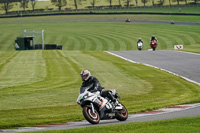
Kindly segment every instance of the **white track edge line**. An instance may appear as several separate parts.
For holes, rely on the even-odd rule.
[[[182,78],[197,85],[200,86],[200,83],[199,83],[195,81],[180,75],[173,72],[169,71],[165,69],[160,68],[149,64],[138,62],[131,60],[121,56],[108,51],[103,51],[109,54],[113,55],[125,60],[130,62],[139,64],[143,64],[147,66],[153,67],[154,68],[159,69],[163,71],[165,71],[169,73]],[[187,53],[189,53],[188,51]]]
[[[185,53],[195,55],[200,55],[200,54],[196,53],[194,53],[183,51],[176,51],[174,52],[178,52]],[[169,51],[173,51],[175,50],[171,50]]]
[[[167,111],[163,110],[165,111],[163,112],[149,114],[145,114],[145,112],[140,114],[130,114],[130,116],[134,118],[137,117],[149,116],[156,115],[164,114],[169,113],[175,112],[182,111],[190,109],[197,107],[199,107],[200,105],[200,103],[194,103],[196,104],[192,104],[190,107],[184,108],[177,110],[172,110],[170,111],[171,110]],[[163,111],[162,109],[164,109],[164,108],[156,110],[153,111]],[[187,106],[187,104],[184,104],[184,106]]]

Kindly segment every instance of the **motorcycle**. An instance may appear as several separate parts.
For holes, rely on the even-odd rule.
[[[139,51],[142,50],[143,44],[140,40],[137,44],[137,47]]]
[[[131,22],[131,20],[127,18],[125,21],[126,22]]]
[[[85,118],[89,123],[93,124],[97,124],[101,121],[100,120],[112,119],[116,119],[115,118],[120,121],[125,121],[128,117],[128,112],[124,105],[118,101],[120,97],[119,96],[116,92],[115,90],[111,90],[111,94],[115,97],[117,101],[115,102],[118,104],[115,104],[108,99],[101,96],[100,97],[100,92],[92,93],[87,90],[90,88],[85,87],[81,87],[80,92],[78,97],[77,102],[82,108],[82,112]]]
[[[154,52],[157,46],[157,40],[152,40],[150,45],[153,50]]]

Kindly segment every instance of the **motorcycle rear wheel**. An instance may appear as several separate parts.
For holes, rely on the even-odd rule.
[[[98,112],[96,110],[94,114],[92,111],[92,109],[86,106],[86,107],[83,108],[83,114],[86,120],[92,124],[98,124],[100,120],[100,117]]]
[[[123,107],[123,110],[117,110],[117,112],[115,114],[117,120],[121,121],[125,121],[128,117],[128,112],[124,105],[120,103]]]

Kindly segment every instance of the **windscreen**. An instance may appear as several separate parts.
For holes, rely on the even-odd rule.
[[[81,87],[80,90],[80,94],[85,92],[85,90],[89,87]]]
[[[80,90],[80,94],[85,92],[85,90],[88,90],[92,88],[93,86],[93,82],[92,84],[86,87],[81,87]]]

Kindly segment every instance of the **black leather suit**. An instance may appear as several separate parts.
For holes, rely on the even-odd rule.
[[[115,99],[111,94],[109,90],[104,90],[104,88],[100,85],[99,81],[96,77],[92,76],[90,76],[88,80],[84,81],[81,86],[82,87],[88,87],[91,89],[87,90],[91,92],[91,93],[99,91],[101,96],[104,97],[106,97],[112,100],[113,102]]]
[[[87,79],[89,80],[84,81],[81,86],[82,87],[88,87],[91,89],[87,90],[91,92],[91,93],[99,91],[101,92],[103,90],[103,86],[102,88],[101,86],[98,79],[95,77],[91,76]]]

